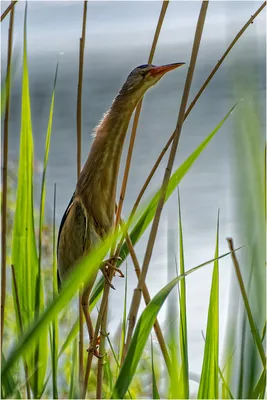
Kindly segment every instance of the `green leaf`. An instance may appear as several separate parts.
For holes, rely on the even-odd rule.
[[[21,399],[22,397],[20,392],[18,389],[18,384],[16,384],[12,371],[10,371],[10,372],[6,377],[6,378],[2,380],[1,385],[1,398],[4,399],[11,398],[13,397],[17,399]],[[3,353],[2,354],[2,362],[5,362],[5,357]]]
[[[147,341],[149,335],[159,312],[166,299],[173,288],[181,279],[204,266],[214,261],[214,258],[185,272],[185,274],[179,276],[174,279],[156,294],[144,310],[139,319],[130,344],[129,349],[116,382],[114,386],[111,398],[122,399],[124,396],[133,378]],[[218,257],[218,259],[226,256],[230,254],[230,252]]]
[[[155,373],[154,364],[153,344],[152,338],[151,336],[151,364],[152,382],[152,398],[155,399],[160,399],[160,397],[157,386]]]
[[[252,392],[252,398],[255,399],[262,399],[265,397],[266,385],[266,369],[264,369],[261,374],[259,379],[253,391]]]
[[[59,357],[60,357],[76,337],[79,331],[79,318],[77,318],[70,331],[67,337],[60,350],[58,358]],[[92,294],[89,301],[89,308],[90,312],[93,310],[102,294],[102,289],[101,291],[99,283],[100,285],[101,278],[94,286],[95,289]]]
[[[214,260],[214,264],[212,281],[209,306],[205,345],[204,355],[198,395],[198,399],[217,399],[219,395],[218,384],[219,351],[218,349],[219,345],[219,283],[218,260]],[[218,211],[217,231],[215,255],[216,259],[218,257],[219,237],[219,213]]]
[[[112,243],[112,240],[117,237],[118,233],[114,232],[113,234],[105,238],[105,240],[97,247],[93,250],[79,263],[77,265],[64,283],[60,292],[53,300],[47,308],[40,316],[36,322],[30,326],[28,330],[14,347],[6,362],[2,364],[2,377],[6,377],[10,369],[18,359],[26,354],[32,347],[35,344],[43,330],[47,328],[51,322],[68,303],[75,294],[83,282],[87,283],[90,279],[97,271],[101,262],[107,253]]]
[[[179,289],[180,297],[179,295],[180,305],[180,314],[179,318],[180,322],[179,336],[180,342],[180,347],[181,363],[180,372],[178,380],[179,398],[186,399],[184,398],[189,398],[189,382],[188,359],[187,329],[186,301],[186,281],[182,279],[179,283]],[[179,242],[180,264],[180,275],[184,274],[185,270],[184,265],[184,256],[183,241],[182,220],[181,213],[180,196],[178,191],[179,220]]]
[[[78,399],[79,397],[78,392],[78,388],[77,381],[78,383],[77,364],[77,354],[78,342],[76,337],[72,345],[72,352],[71,371],[71,378],[69,394],[69,399]]]
[[[26,30],[27,14],[27,6],[25,8],[24,31],[23,67],[22,82],[21,117],[20,149],[17,191],[16,207],[13,230],[12,257],[12,263],[14,266],[18,289],[18,296],[20,300],[20,305],[22,317],[22,325],[24,330],[31,324],[35,317],[36,303],[38,297],[42,302],[43,294],[38,287],[38,264],[34,225],[33,184],[33,143],[29,83],[27,55],[27,34]],[[36,345],[27,355],[27,364],[29,368],[30,383],[34,392],[34,397],[38,397],[42,389],[45,377],[47,364],[47,333],[42,332]],[[18,310],[15,304],[17,324],[19,332]]]
[[[53,399],[58,398],[57,380],[58,358],[58,318],[56,315],[52,323],[51,332],[51,347],[52,369],[52,377],[53,395]],[[54,194],[53,217],[53,294],[55,298],[58,294],[57,271],[57,267],[56,244],[56,185],[54,185]]]

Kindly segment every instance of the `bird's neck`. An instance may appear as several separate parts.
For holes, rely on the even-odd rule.
[[[85,206],[94,217],[97,223],[109,229],[113,222],[114,214],[117,179],[123,146],[129,123],[131,116],[138,101],[126,97],[130,96],[119,94],[113,103],[110,109],[104,116],[101,122],[95,130],[95,137],[89,154],[77,184],[76,192],[82,199]]]

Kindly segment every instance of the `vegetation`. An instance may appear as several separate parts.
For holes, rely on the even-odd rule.
[[[50,139],[53,132],[53,112],[56,93],[57,69],[56,70],[48,121],[39,210],[35,209],[33,199],[33,139],[31,123],[31,103],[27,54],[27,5],[25,11],[21,109],[20,151],[17,179],[11,180],[7,167],[9,103],[12,84],[12,32],[15,3],[2,15],[1,20],[10,15],[9,53],[6,80],[2,93],[5,115],[2,176],[2,280],[1,293],[2,398],[142,398],[264,398],[266,389],[265,318],[264,220],[266,216],[265,197],[264,148],[257,104],[253,92],[246,88],[250,101],[235,105],[223,115],[221,120],[185,161],[173,172],[173,164],[183,123],[231,49],[265,6],[265,2],[240,30],[214,68],[189,106],[187,105],[209,2],[203,2],[197,24],[190,62],[176,128],[155,164],[138,197],[127,221],[122,221],[121,214],[142,102],[138,105],[135,115],[119,203],[117,209],[115,230],[77,266],[59,293],[57,286],[56,259],[56,228],[55,224],[56,188],[54,194],[54,218],[53,227],[45,224],[46,170],[49,161]],[[146,275],[150,262],[149,254],[153,249],[162,208],[171,196],[176,194],[180,183],[226,121],[231,118],[235,125],[236,175],[237,189],[246,195],[238,207],[243,246],[235,249],[233,239],[228,238],[229,252],[221,254],[219,247],[220,219],[218,211],[217,225],[214,229],[214,257],[190,269],[185,264],[182,213],[178,191],[179,218],[177,222],[179,257],[176,267],[178,276],[166,284],[151,300]],[[104,357],[94,361],[91,353],[84,350],[81,314],[70,330],[68,320],[73,318],[73,304],[78,301],[79,290],[95,271],[110,250],[121,257],[117,267],[127,262],[127,257],[131,256],[139,282],[132,300],[128,297],[126,272],[123,310],[117,334],[112,336],[108,334],[106,324],[108,308],[109,288],[102,277],[96,284],[90,298],[90,310],[97,309],[94,342],[96,343],[100,331],[100,352]],[[188,348],[186,277],[208,264],[213,264],[213,270],[208,311],[202,368],[196,394],[191,391]],[[219,347],[219,267],[220,259],[226,257],[232,262],[238,289],[237,314],[232,319],[230,312],[227,330],[228,337],[221,362]],[[85,0],[80,47],[79,84],[77,106],[77,176],[81,165],[81,112],[83,61],[86,25],[87,2]],[[176,293],[178,326],[172,326],[168,338],[164,336],[157,318],[162,306],[172,291]],[[140,207],[140,202],[153,175],[169,146],[172,145],[163,182],[147,205]],[[134,247],[152,224],[143,266],[139,265]],[[152,62],[161,28],[169,2],[164,0],[148,60]],[[245,88],[234,75],[235,89],[240,93]],[[141,292],[147,305],[138,315]],[[131,301],[132,306],[127,323],[126,307]],[[159,345],[152,341],[153,328]],[[12,288],[9,280],[12,276]]]

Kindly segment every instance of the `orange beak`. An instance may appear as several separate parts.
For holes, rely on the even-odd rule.
[[[154,66],[150,71],[150,75],[153,76],[163,75],[168,72],[181,66],[185,64],[184,62],[179,62],[181,63],[174,63],[161,66]]]

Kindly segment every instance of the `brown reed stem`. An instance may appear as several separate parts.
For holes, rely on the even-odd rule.
[[[226,50],[223,55],[218,61],[196,95],[190,104],[184,115],[184,122],[192,110],[199,98],[208,85],[211,80],[233,47],[245,31],[264,8],[266,5],[265,1],[259,8],[249,19],[246,23],[240,30],[230,44]],[[175,130],[168,140],[157,159],[142,188],[135,202],[130,215],[127,226],[129,226],[136,211],[139,205],[144,193],[148,186],[162,159],[166,153],[168,149],[174,138]],[[118,246],[120,248],[125,238],[123,236]]]
[[[2,13],[0,22],[2,22],[4,19],[8,14],[8,13],[12,11],[14,7],[18,0],[14,1],[16,0],[10,2],[12,3],[6,8],[6,10]]]
[[[100,327],[105,310],[107,304],[110,287],[107,283],[104,287],[104,291],[99,311],[98,316],[96,323],[94,336],[91,345],[92,348],[95,348],[97,344],[98,335]],[[89,350],[87,360],[85,376],[83,389],[82,398],[85,398],[89,379],[91,368],[93,356],[93,352]],[[108,279],[112,278],[113,272],[110,277],[110,274]]]
[[[1,269],[1,351],[2,351],[4,328],[5,301],[6,299],[6,251],[7,229],[7,183],[8,161],[8,133],[9,125],[10,103],[11,77],[11,68],[12,50],[13,36],[14,14],[14,8],[12,7],[11,9],[9,25],[8,38],[7,68],[6,77],[6,103],[5,108],[4,127],[3,131],[2,166],[2,213],[1,220],[2,226],[1,249],[2,255],[1,260],[2,264]]]
[[[157,319],[156,318],[154,325],[154,331],[156,335],[165,363],[169,373],[170,373],[171,369],[170,357],[169,356],[168,351],[161,328]],[[140,278],[141,271],[139,263],[133,246],[130,238],[128,234],[127,234],[126,238],[126,242],[134,265],[136,274],[138,279]],[[142,294],[146,305],[150,304],[151,299],[146,283],[144,283]],[[125,347],[124,345],[123,351],[123,355],[122,359],[123,361],[126,354],[125,351]]]
[[[85,41],[86,29],[87,7],[87,1],[84,1],[83,14],[82,29],[82,33],[80,38],[79,57],[79,73],[78,78],[77,101],[77,110],[76,114],[77,132],[77,181],[80,175],[81,167],[81,154],[82,132],[82,99],[83,77],[84,55]],[[79,389],[81,395],[83,388],[84,366],[83,348],[84,346],[83,321],[82,296],[83,289],[82,286],[79,291],[78,307],[79,311]]]
[[[100,334],[100,339],[99,354],[103,356],[103,357],[98,359],[97,381],[96,394],[96,399],[101,399],[102,397],[103,374],[103,369],[106,355],[105,354],[105,339],[107,335],[106,331],[107,319],[108,303],[107,303],[102,320]]]
[[[20,332],[20,334],[23,334],[23,327],[21,311],[19,297],[18,292],[18,288],[15,273],[14,265],[11,265],[12,276],[14,289],[15,294],[16,308],[17,306],[19,324]],[[30,386],[29,381],[28,366],[25,359],[23,360],[25,373],[26,384],[27,398],[30,399],[31,397]]]
[[[132,336],[138,310],[140,305],[141,295],[145,281],[149,265],[153,250],[158,228],[167,188],[171,174],[180,136],[187,104],[195,67],[203,30],[207,9],[209,2],[203,0],[197,24],[193,46],[191,57],[181,103],[174,137],[168,161],[161,188],[161,192],[154,219],[152,225],[144,258],[144,260],[140,276],[137,287],[134,292],[131,305],[129,319],[125,353],[127,353]]]
[[[81,152],[82,130],[82,99],[83,77],[84,56],[85,40],[86,28],[87,6],[87,1],[84,1],[83,15],[82,30],[82,35],[80,39],[79,62],[78,88],[77,93],[77,112],[76,116],[77,130],[77,180],[80,174],[81,168]]]
[[[236,274],[240,289],[243,299],[249,322],[251,330],[252,335],[254,339],[259,352],[260,357],[264,367],[266,366],[266,360],[265,353],[258,330],[254,321],[252,313],[246,291],[239,265],[234,249],[234,245],[233,240],[232,238],[227,238],[228,246],[230,251]]]
[[[118,226],[120,220],[122,208],[125,196],[128,179],[130,167],[133,151],[137,130],[143,100],[141,99],[136,108],[130,140],[124,173],[121,190],[118,205],[116,216],[115,226]],[[169,0],[167,1],[163,1],[161,10],[158,21],[153,40],[150,52],[148,59],[148,64],[152,63],[155,52],[156,47],[162,26],[165,15],[169,4]]]

